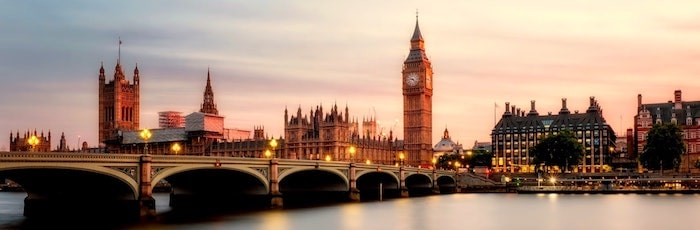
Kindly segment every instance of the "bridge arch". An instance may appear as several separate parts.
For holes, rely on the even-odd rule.
[[[29,163],[15,164],[9,163],[7,164],[0,164],[0,175],[7,175],[7,178],[19,183],[24,187],[20,181],[13,180],[13,176],[15,179],[19,176],[11,172],[27,171],[56,170],[82,172],[92,173],[114,179],[117,181],[122,182],[129,190],[131,196],[127,198],[134,200],[138,198],[139,193],[138,183],[136,178],[138,175],[135,169],[132,176],[120,170],[102,166],[86,164],[82,164],[78,165],[74,164],[65,164],[57,163],[45,164]]]
[[[385,170],[377,170],[374,169],[370,170],[357,170],[356,175],[356,177],[359,181],[359,177],[360,178],[366,174],[375,173],[379,173],[390,176],[397,184],[400,180],[400,179],[397,174],[391,171]]]
[[[151,187],[151,191],[156,185],[156,183],[167,178],[168,177],[173,175],[190,171],[201,170],[226,170],[235,171],[239,172],[244,173],[254,178],[258,181],[264,186],[266,193],[269,193],[269,189],[270,185],[267,176],[263,174],[258,170],[240,165],[227,164],[216,167],[209,164],[190,164],[192,165],[187,165],[171,167],[163,169],[153,176]]]
[[[287,183],[284,179],[291,178],[295,175],[300,175],[300,173],[308,174],[309,173],[316,174],[312,172],[318,172],[324,174],[333,175],[343,181],[342,182],[344,187],[344,191],[349,191],[349,180],[346,174],[335,168],[321,167],[294,167],[296,168],[291,168],[281,171],[278,177],[278,182],[279,180],[281,186],[279,190],[283,190],[282,185]]]

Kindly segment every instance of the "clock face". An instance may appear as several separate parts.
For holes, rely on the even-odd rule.
[[[413,73],[409,73],[406,78],[406,82],[409,86],[413,86],[417,85],[418,81],[419,81],[418,74],[415,72],[411,72]]]

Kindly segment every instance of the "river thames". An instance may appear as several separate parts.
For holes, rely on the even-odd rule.
[[[306,208],[256,211],[213,215],[197,218],[169,218],[168,194],[156,194],[158,219],[130,224],[85,224],[79,219],[36,223],[23,217],[22,213],[24,193],[0,192],[0,229],[53,228],[75,227],[101,229],[273,229],[281,230],[308,229],[490,229],[700,229],[694,221],[700,210],[700,195],[644,194],[615,194],[601,195],[531,194],[494,193],[437,195],[433,196],[372,202],[352,203]]]

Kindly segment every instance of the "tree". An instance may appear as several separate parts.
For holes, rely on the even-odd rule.
[[[673,168],[677,170],[680,166],[682,154],[686,152],[686,147],[683,141],[683,133],[682,129],[679,125],[671,123],[667,123],[665,124],[655,124],[648,132],[646,140],[647,141],[639,158],[640,163],[648,169],[655,170],[659,170],[664,168],[669,169]]]
[[[571,166],[578,165],[583,157],[584,153],[583,145],[579,143],[571,130],[563,130],[556,134],[550,135],[544,138],[536,145],[529,150],[531,155],[534,156],[533,161],[536,165],[543,164],[547,166],[559,166],[559,168],[566,170]]]

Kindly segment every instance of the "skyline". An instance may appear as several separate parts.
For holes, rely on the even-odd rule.
[[[316,105],[350,107],[350,117],[361,120],[374,114],[386,130],[394,128],[394,135],[402,139],[401,65],[407,56],[417,8],[426,50],[434,69],[433,126],[433,145],[439,141],[444,129],[448,128],[453,140],[469,148],[474,141],[489,141],[494,118],[500,119],[505,101],[529,111],[530,100],[536,100],[539,114],[559,111],[562,98],[567,98],[567,107],[572,111],[586,111],[589,96],[595,96],[602,108],[607,121],[619,136],[632,126],[637,94],[643,94],[643,104],[673,100],[673,90],[683,90],[683,101],[700,100],[699,82],[693,80],[699,73],[700,48],[694,44],[700,37],[700,8],[697,2],[621,1],[614,5],[604,2],[574,1],[565,3],[556,1],[481,3],[477,1],[440,1],[434,2],[404,1],[335,3],[312,1],[301,3],[282,1],[247,2],[209,1],[206,6],[187,2],[137,2],[103,3],[87,1],[48,2],[8,2],[0,11],[0,28],[7,35],[0,38],[0,71],[3,75],[0,89],[4,94],[0,109],[0,150],[9,150],[9,132],[32,130],[52,132],[52,148],[59,144],[60,132],[65,132],[70,148],[76,146],[79,138],[92,146],[97,145],[97,78],[103,61],[108,81],[112,79],[121,37],[121,64],[130,82],[137,62],[141,78],[141,128],[157,128],[157,111],[175,110],[188,114],[199,110],[209,68],[216,103],[226,127],[252,130],[254,126],[264,126],[267,133],[275,137],[283,136],[283,118],[285,106],[291,112],[300,107],[305,115]]]

